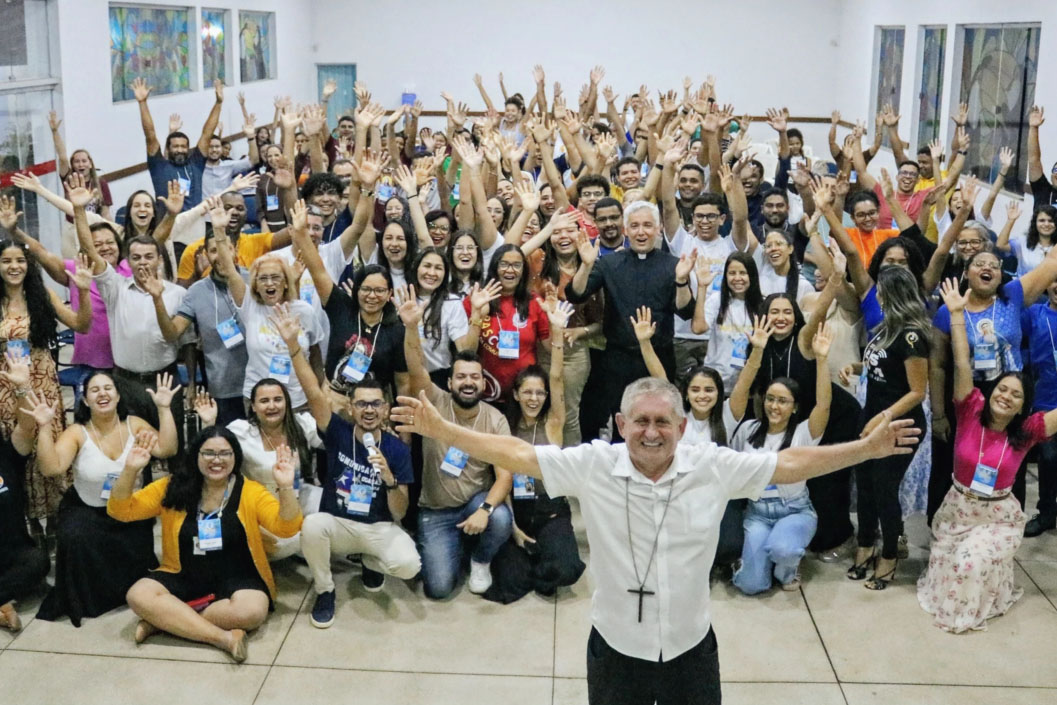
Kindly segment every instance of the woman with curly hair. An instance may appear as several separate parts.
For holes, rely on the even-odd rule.
[[[52,350],[57,344],[57,321],[81,333],[89,330],[92,320],[91,305],[80,306],[75,314],[53,291],[45,287],[38,263],[25,246],[11,239],[2,239],[0,243],[0,337],[9,353],[21,356],[29,355],[31,362],[31,390],[57,411],[51,430],[54,437],[61,433],[65,425],[56,365]],[[53,518],[70,479],[69,474],[47,479],[38,471],[35,457],[26,464],[26,512],[31,521],[34,534],[41,532],[39,520],[46,517]],[[16,425],[18,409],[22,402],[16,389],[0,380],[0,428],[8,437]],[[86,260],[82,256],[73,279],[82,301],[88,301],[91,273]],[[7,369],[7,362],[1,362],[0,367]]]

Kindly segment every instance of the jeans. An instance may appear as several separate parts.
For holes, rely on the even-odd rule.
[[[746,511],[744,524],[745,534],[741,568],[734,575],[733,582],[743,593],[751,595],[771,589],[771,572],[780,584],[790,583],[795,579],[800,561],[817,528],[817,516],[806,491],[791,499],[773,498],[762,499],[750,502]]]
[[[445,599],[454,589],[462,564],[464,541],[473,544],[470,560],[487,565],[512,533],[512,515],[505,502],[495,507],[484,532],[475,536],[468,536],[457,525],[474,513],[486,499],[487,492],[483,491],[473,496],[469,502],[461,507],[441,509],[420,508],[418,520],[418,548],[422,563],[422,575],[426,597],[433,599]]]

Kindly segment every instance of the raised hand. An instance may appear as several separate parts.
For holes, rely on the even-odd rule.
[[[215,79],[213,82],[213,86],[215,94],[215,99],[216,103],[222,103],[224,99],[224,83],[219,79]]]
[[[174,179],[169,181],[167,185],[167,196],[159,198],[165,206],[168,212],[174,216],[182,211],[186,195],[180,187],[179,181]]]
[[[14,173],[11,178],[12,184],[20,189],[36,193],[40,193],[44,191],[44,187],[37,176],[31,172],[23,173]]]
[[[135,442],[126,456],[125,469],[132,471],[139,472],[150,463],[153,452],[157,445],[158,437],[156,433],[152,430],[142,430],[136,436]]]
[[[333,79],[328,79],[324,84],[322,91],[322,99],[325,101],[329,100],[337,90],[337,82]]]
[[[256,114],[250,114],[243,125],[243,133],[247,140],[254,139],[256,128]]]
[[[636,338],[640,343],[651,339],[656,331],[656,323],[652,318],[652,309],[646,306],[641,306],[637,309],[635,317],[629,317]]]
[[[888,200],[892,200],[894,192],[892,180],[886,168],[881,168],[880,173],[880,180],[884,197]]]
[[[132,80],[131,86],[135,99],[139,102],[145,102],[148,98],[150,93],[153,89],[153,87],[148,85],[142,77],[138,77]]]
[[[886,104],[883,109],[883,120],[885,125],[889,127],[897,126],[901,116],[895,112],[891,104]]]
[[[375,183],[390,160],[390,155],[387,153],[382,153],[371,151],[366,151],[358,168],[361,184],[366,188],[371,188]]]
[[[836,276],[843,280],[847,270],[847,257],[840,248],[835,238],[830,240],[828,248],[833,264],[833,271],[830,277]]]
[[[56,413],[54,407],[46,401],[43,397],[39,397],[33,392],[29,392],[26,397],[27,406],[19,408],[20,412],[32,418],[38,429],[43,429],[51,425],[55,419]]]
[[[1014,157],[1014,153],[1012,149],[1007,146],[1000,147],[999,156],[1002,171],[1008,171],[1012,165]]]
[[[298,199],[292,206],[289,212],[291,219],[291,225],[293,229],[302,232],[307,231],[307,207],[304,199]]]
[[[590,75],[590,80],[592,85],[598,85],[605,76],[605,68],[601,65],[597,65],[591,70]]]
[[[181,116],[177,113],[174,113],[170,115],[168,123],[168,134],[180,131],[183,125]]]
[[[418,303],[413,285],[394,287],[392,299],[405,328],[417,328],[422,319],[426,303]]]
[[[296,344],[301,331],[301,327],[300,320],[290,312],[289,304],[284,302],[276,305],[274,308],[274,314],[271,318],[271,321],[288,347]]]
[[[1007,221],[1014,222],[1021,216],[1021,210],[1019,202],[1011,199],[1007,204],[1006,210],[1007,214]]]
[[[291,165],[289,161],[284,157],[279,157],[276,162],[273,174],[273,180],[277,187],[284,189],[293,187],[295,182]]]
[[[681,255],[675,267],[675,279],[676,283],[684,283],[688,281],[690,275],[694,268],[697,257],[697,250],[695,247],[690,253]]]
[[[289,490],[293,488],[295,482],[296,474],[292,451],[286,444],[280,444],[276,449],[276,461],[272,469],[272,474],[277,486],[279,490]]]
[[[576,241],[577,250],[583,264],[589,267],[593,266],[599,255],[600,240],[596,240],[593,244],[585,231],[579,230],[577,236],[577,243]]]
[[[93,279],[93,271],[91,263],[87,256],[84,252],[79,252],[75,261],[75,271],[71,278],[76,288],[82,292],[90,289]]]
[[[554,305],[547,310],[548,319],[552,333],[552,339],[563,339],[562,331],[566,328],[569,319],[574,312],[574,308],[571,303],[564,301],[557,301]]]
[[[817,208],[824,210],[832,206],[833,202],[833,192],[830,186],[824,183],[812,183],[811,188],[812,196]]]
[[[475,283],[470,293],[471,311],[481,312],[486,310],[491,302],[501,296],[502,288],[501,284],[495,280],[489,280],[483,287],[479,284]]]
[[[218,414],[218,408],[214,399],[205,391],[200,391],[196,396],[194,400],[194,410],[200,420],[201,427],[204,428],[215,425]]]
[[[963,207],[972,208],[975,203],[980,190],[980,181],[974,176],[968,176],[961,185],[961,191],[963,202]]]
[[[539,208],[540,200],[540,194],[531,181],[526,180],[515,185],[515,191],[516,195],[520,201],[524,210],[530,212],[535,211]]]
[[[1044,116],[1044,108],[1037,105],[1033,105],[1030,110],[1028,116],[1029,127],[1037,128],[1043,124],[1045,119]]]
[[[371,98],[371,95],[364,81],[358,80],[354,82],[354,91],[357,100],[357,104],[363,105],[369,103]]]
[[[74,172],[69,175],[66,181],[67,189],[67,198],[75,208],[84,208],[90,203],[93,197],[92,193],[87,187],[85,179],[81,174]]]
[[[955,134],[954,145],[956,150],[963,152],[968,150],[971,144],[971,139],[969,134],[964,127],[957,127]]]
[[[394,179],[399,187],[403,190],[405,194],[409,196],[417,192],[417,186],[415,176],[406,165],[400,164],[393,173]]]
[[[174,387],[174,380],[171,374],[167,373],[159,373],[156,377],[156,388],[153,390],[147,387],[147,391],[155,405],[159,409],[164,409],[169,407],[175,394],[183,387],[177,383]]]
[[[747,335],[749,342],[753,348],[762,350],[766,345],[770,337],[773,333],[773,324],[766,315],[764,316],[753,316],[753,332]]]
[[[212,226],[215,232],[225,233],[231,219],[230,212],[226,210],[222,204],[210,211],[211,220]]]
[[[914,427],[912,419],[903,419],[892,421],[890,411],[884,410],[880,421],[865,438],[872,457],[879,458],[894,455],[914,453],[916,445],[919,441],[921,430]]]
[[[831,113],[831,126],[837,126],[841,119],[841,112],[838,110],[833,110]]]
[[[777,131],[782,132],[787,129],[787,121],[789,113],[787,108],[778,109],[770,108],[766,110],[767,121],[768,125]]]
[[[323,132],[326,122],[326,113],[322,106],[316,105],[311,105],[305,107],[301,120],[302,129],[306,135],[316,135]]]
[[[706,292],[712,284],[718,273],[713,271],[710,261],[702,256],[698,256],[695,261],[695,271],[697,278],[699,292]]]
[[[260,178],[260,175],[256,172],[248,172],[248,173],[237,175],[232,179],[231,188],[233,191],[240,192],[248,188],[256,188]]]
[[[31,361],[29,356],[20,355],[16,355],[9,349],[5,354],[8,369],[0,371],[0,379],[2,379],[16,389],[28,389],[30,385],[30,371]]]
[[[21,211],[16,211],[15,199],[4,195],[0,195],[0,225],[4,230],[11,231],[17,226],[18,220],[23,214]]]
[[[964,309],[969,299],[969,291],[963,294],[959,291],[958,283],[955,278],[949,278],[941,283],[940,289],[941,295],[951,315],[960,314]]]
[[[819,326],[812,340],[812,351],[817,359],[826,358],[829,353],[833,339],[833,333],[824,320]]]
[[[938,167],[943,156],[943,143],[937,139],[929,143],[929,152],[935,166]]]
[[[951,114],[951,118],[957,126],[961,127],[966,125],[968,121],[968,103],[960,103],[957,112]]]

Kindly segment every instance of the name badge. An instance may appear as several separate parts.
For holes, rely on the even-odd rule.
[[[279,199],[278,194],[270,194],[266,196],[266,210],[271,211],[275,211],[279,209]]]
[[[210,551],[222,549],[223,545],[221,525],[221,521],[219,517],[214,518],[206,518],[198,520],[198,547],[204,551]]]
[[[230,349],[236,347],[244,342],[244,338],[238,325],[234,317],[228,319],[220,322],[215,326],[219,336],[224,344],[225,348]]]
[[[994,343],[977,343],[973,348],[973,364],[975,370],[991,370],[996,368],[998,363],[997,356],[997,345]]]
[[[349,492],[345,500],[346,512],[351,515],[358,516],[366,516],[369,514],[373,496],[373,486],[361,483],[352,483],[349,488]]]
[[[181,191],[185,196],[190,194],[191,188],[191,180],[186,178],[178,177],[177,182],[178,180],[179,187]]]
[[[286,355],[273,355],[269,365],[269,376],[285,384],[289,382],[292,368],[292,361],[290,357]]]
[[[764,490],[761,495],[761,499],[776,499],[780,498],[780,495],[777,484],[769,484]]]
[[[16,357],[28,357],[30,354],[30,346],[28,340],[22,339],[9,339],[6,344],[6,351]]]
[[[535,479],[525,475],[515,473],[513,477],[513,499],[532,499],[536,497],[535,488]]]
[[[734,337],[731,355],[731,362],[733,367],[742,368],[746,363],[748,355],[748,348],[749,342],[747,336]]]
[[[393,186],[387,183],[382,183],[377,186],[376,193],[377,200],[382,201],[388,201],[392,196],[394,191]]]
[[[361,352],[354,350],[350,355],[346,364],[342,370],[342,376],[355,383],[362,381],[366,374],[371,364],[372,358]]]
[[[299,472],[295,474],[293,486],[294,492],[299,492],[301,488],[302,484],[302,478]]]
[[[710,264],[710,271],[715,277],[709,287],[710,291],[715,291],[717,292],[721,290],[722,274],[724,263],[720,262],[721,263],[714,263]]]
[[[299,298],[305,302],[311,305],[313,304],[316,291],[313,281],[309,281],[301,284],[299,291]]]
[[[1055,368],[1057,368],[1057,349],[1053,349],[1053,356],[1054,360]]]
[[[108,500],[110,496],[114,484],[120,475],[116,473],[111,473],[106,475],[100,494],[100,498],[104,500]]]
[[[453,477],[459,477],[462,473],[469,459],[469,455],[453,446],[447,451],[441,465],[441,470]]]
[[[498,346],[498,357],[501,359],[518,359],[520,356],[520,331],[508,331],[502,330],[499,333]]]
[[[987,496],[992,496],[994,492],[998,473],[998,469],[982,463],[978,463],[970,486],[970,490],[980,495]]]

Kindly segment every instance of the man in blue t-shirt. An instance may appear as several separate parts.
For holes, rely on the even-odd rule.
[[[348,405],[352,422],[333,412],[325,422],[317,421],[327,452],[327,469],[319,512],[308,516],[302,526],[301,539],[302,552],[312,573],[317,598],[311,616],[311,623],[318,628],[328,628],[334,621],[335,590],[330,563],[331,555],[362,554],[363,567],[362,581],[365,589],[373,593],[381,590],[386,573],[407,580],[418,574],[422,564],[413,540],[398,524],[409,504],[408,485],[414,481],[409,448],[397,437],[382,430],[382,424],[388,416],[388,407],[381,385],[370,376],[356,385]]]
[[[1023,313],[1023,330],[1029,341],[1030,362],[1035,382],[1033,406],[1030,412],[1049,411],[1057,407],[1057,280],[1047,287],[1047,302],[1034,304]],[[1036,515],[1026,523],[1024,537],[1034,537],[1057,527],[1057,436],[1038,445],[1039,451],[1038,469],[1039,495]]]
[[[147,102],[152,88],[140,77],[133,81],[132,86],[139,108],[141,123],[146,142],[147,163],[156,196],[167,195],[169,181],[177,181],[185,197],[182,210],[186,211],[198,205],[202,199],[202,180],[210,140],[216,130],[222,105],[224,84],[220,80],[214,81],[216,100],[208,116],[197,144],[192,150],[188,135],[179,131],[179,121],[170,121],[170,129],[166,139],[164,154],[158,141],[153,120]]]

